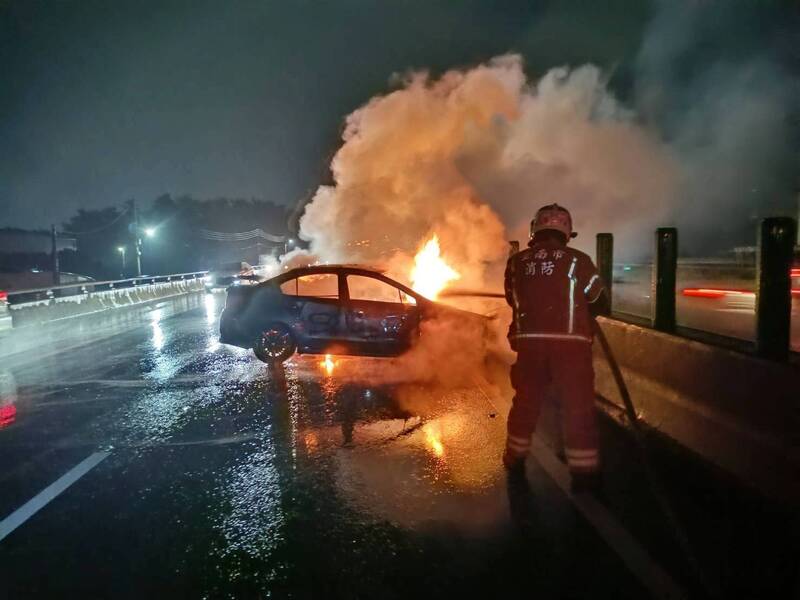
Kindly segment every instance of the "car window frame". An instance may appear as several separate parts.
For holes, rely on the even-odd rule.
[[[391,279],[379,273],[366,272],[360,271],[349,271],[344,274],[344,283],[347,302],[371,302],[383,304],[398,304],[405,307],[417,306],[420,302],[421,297],[402,284]],[[382,300],[354,299],[350,297],[349,283],[346,278],[351,275],[369,278],[382,282],[397,290],[398,294],[399,302]],[[414,298],[415,302],[408,302],[403,300],[402,293]]]
[[[298,298],[341,303],[343,300],[343,275],[336,271],[332,270],[330,271],[317,271],[297,274],[293,276],[289,273],[274,280],[273,281],[275,287],[282,296],[289,298]],[[337,297],[306,295],[299,294],[299,278],[310,276],[318,276],[321,275],[334,275],[337,279]],[[291,294],[284,292],[281,286],[291,280],[295,280],[295,294]]]
[[[350,302],[349,291],[346,280],[347,274],[360,275],[377,279],[399,289],[407,295],[414,298],[417,304],[403,303],[406,307],[421,306],[433,302],[407,286],[386,276],[379,272],[364,269],[335,267],[328,269],[309,269],[299,268],[300,273],[295,273],[293,269],[272,278],[257,285],[260,286],[272,286],[280,294],[288,298],[315,298],[319,300],[327,300],[324,298],[286,295],[280,286],[288,280],[304,275],[319,274],[337,274],[339,283],[339,302],[344,303]],[[363,300],[366,302],[379,302],[377,301]]]

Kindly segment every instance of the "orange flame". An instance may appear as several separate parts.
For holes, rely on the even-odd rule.
[[[322,368],[328,376],[332,375],[336,366],[336,361],[333,360],[332,355],[326,354],[324,360],[319,363]]]
[[[442,258],[438,235],[434,234],[421,248],[414,258],[415,263],[411,273],[412,288],[429,299],[435,300],[440,292],[452,281],[460,279],[461,275],[446,263]]]

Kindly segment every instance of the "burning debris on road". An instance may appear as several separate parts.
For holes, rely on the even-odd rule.
[[[326,354],[324,359],[319,364],[323,371],[329,377],[333,375],[337,363],[333,359],[332,354]]]

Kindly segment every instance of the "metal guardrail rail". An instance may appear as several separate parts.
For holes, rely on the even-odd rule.
[[[724,268],[739,275],[754,274],[754,304],[756,333],[754,350],[758,356],[784,362],[792,357],[791,336],[793,291],[792,282],[796,275],[800,249],[797,245],[797,221],[787,217],[774,217],[761,220],[759,226],[755,270],[743,261],[739,266],[727,264]],[[655,254],[650,271],[649,323],[654,329],[668,333],[675,333],[678,327],[676,310],[678,271],[679,264],[684,273],[712,268],[719,274],[722,262],[702,266],[692,261],[678,261],[678,237],[676,228],[660,228],[655,231]],[[613,306],[615,296],[613,287],[627,282],[616,276],[613,254],[613,234],[600,232],[597,236],[596,254],[598,270],[611,280],[612,311],[618,315],[617,307]],[[624,272],[634,264],[622,267]],[[640,270],[646,265],[635,265]]]
[[[148,276],[116,280],[94,281],[88,281],[69,284],[11,291],[6,292],[8,304],[12,305],[78,295],[84,295],[96,292],[134,288],[141,286],[178,281],[195,280],[206,276],[208,271],[195,272],[155,276]]]

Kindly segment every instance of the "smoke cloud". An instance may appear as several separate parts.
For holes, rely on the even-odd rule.
[[[651,257],[652,230],[659,225],[679,226],[683,254],[713,254],[752,240],[756,217],[791,212],[796,127],[789,127],[800,93],[798,83],[761,44],[742,44],[735,55],[724,55],[734,44],[708,41],[729,34],[743,40],[750,21],[740,18],[738,34],[732,23],[720,22],[717,5],[662,3],[646,32],[633,68],[633,87],[627,102],[620,101],[608,87],[608,73],[593,65],[553,68],[537,79],[528,79],[521,55],[502,55],[472,68],[450,70],[436,77],[422,71],[394,78],[395,90],[375,97],[346,117],[341,146],[332,161],[333,185],[319,187],[299,221],[300,234],[311,250],[292,253],[290,263],[318,261],[366,263],[387,268],[389,275],[408,284],[415,253],[434,234],[439,236],[444,260],[460,273],[458,288],[499,290],[509,239],[527,240],[529,222],[539,206],[555,202],[570,208],[579,237],[573,244],[592,254],[595,232],[613,231],[617,259],[633,260]],[[427,370],[432,358],[458,355],[459,348],[421,348],[407,358],[407,371]],[[445,380],[461,380],[481,357],[454,363]],[[502,312],[493,329],[499,340],[509,315]]]
[[[632,116],[609,91],[598,67],[554,68],[537,82],[528,82],[519,55],[505,55],[471,69],[449,71],[436,79],[425,73],[413,73],[402,79],[398,90],[373,99],[347,117],[342,146],[331,162],[335,185],[320,187],[300,220],[300,233],[318,259],[334,262],[364,262],[384,265],[398,280],[407,281],[414,254],[433,233],[439,234],[444,258],[461,272],[460,287],[482,287],[490,274],[495,288],[498,268],[503,266],[509,238],[527,238],[527,225],[538,207],[555,201],[570,208],[588,249],[593,245],[593,232],[612,229],[624,240],[639,244],[661,217],[673,195],[677,169],[666,147],[633,121]]]
[[[777,214],[796,216],[797,159],[800,83],[787,67],[787,57],[797,53],[797,15],[790,13],[781,18],[755,3],[738,6],[736,11],[719,3],[684,3],[662,2],[647,30],[636,63],[636,107],[644,122],[662,133],[679,165],[678,196],[673,200],[673,223],[680,228],[683,253],[694,255],[706,255],[721,252],[737,244],[755,244],[756,219]]]
[[[644,33],[638,53],[629,69],[633,84],[624,104],[607,88],[609,74],[592,65],[553,68],[536,80],[528,80],[520,55],[503,55],[473,68],[449,71],[436,78],[422,71],[395,78],[396,91],[375,97],[347,117],[341,147],[332,161],[333,185],[319,188],[300,221],[301,235],[322,260],[378,263],[388,267],[391,274],[406,281],[412,256],[434,231],[439,235],[445,257],[462,271],[461,288],[495,282],[510,239],[527,239],[527,224],[539,206],[555,201],[571,209],[580,236],[575,244],[591,252],[596,231],[614,232],[618,258],[631,260],[650,256],[653,227],[674,224],[681,229],[683,254],[713,255],[739,244],[754,242],[755,219],[772,214],[795,214],[800,84],[786,61],[796,53],[798,35],[782,19],[756,6],[730,11],[716,3],[659,3]],[[755,20],[763,24],[764,32],[750,26]]]

